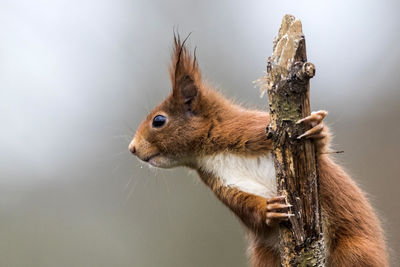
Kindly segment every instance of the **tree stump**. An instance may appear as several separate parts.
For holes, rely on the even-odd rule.
[[[301,21],[290,15],[284,15],[278,35],[274,41],[273,55],[268,58],[267,75],[261,79],[263,89],[268,92],[271,121],[267,129],[267,136],[272,140],[274,161],[276,172],[278,195],[286,195],[288,203],[292,204],[291,211],[294,215],[288,222],[280,223],[280,250],[282,266],[324,266],[326,257],[324,245],[321,216],[321,208],[319,202],[319,185],[316,154],[314,145],[311,140],[297,138],[308,129],[305,125],[295,123],[300,119],[310,115],[309,86],[309,79],[315,75],[315,68],[312,63],[307,62],[305,40],[302,30]]]

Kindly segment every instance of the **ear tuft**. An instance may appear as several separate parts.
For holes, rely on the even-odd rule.
[[[178,34],[174,34],[174,48],[172,56],[172,60],[170,68],[170,75],[173,91],[173,96],[179,100],[178,102],[184,103],[186,105],[191,103],[193,99],[197,96],[199,91],[201,87],[201,74],[197,63],[196,54],[195,55],[196,50],[194,50],[194,55],[193,57],[186,47],[185,44],[188,39],[190,35],[190,33],[182,42]]]

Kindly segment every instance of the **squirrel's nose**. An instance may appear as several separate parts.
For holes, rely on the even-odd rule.
[[[134,145],[134,144],[133,140],[129,145],[129,149],[131,153],[135,155],[136,153],[136,149]]]

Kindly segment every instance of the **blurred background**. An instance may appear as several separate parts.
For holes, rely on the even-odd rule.
[[[289,13],[301,19],[306,37],[308,57],[316,66],[317,72],[311,83],[312,110],[325,109],[330,112],[326,120],[335,134],[334,149],[346,151],[336,157],[366,192],[382,219],[391,253],[392,266],[399,264],[396,253],[400,250],[399,202],[400,100],[398,65],[400,61],[400,1],[386,1],[213,1],[57,0],[48,1],[2,0],[0,7],[0,266],[247,266],[244,230],[236,219],[190,171],[184,169],[164,170],[150,169],[137,161],[128,151],[127,147],[136,128],[149,111],[169,93],[168,67],[174,27],[184,36],[193,30],[189,43],[197,52],[203,76],[226,95],[251,107],[266,108],[267,100],[261,98],[251,82],[262,76],[266,68],[266,59],[272,52],[272,40],[277,33],[284,14]]]

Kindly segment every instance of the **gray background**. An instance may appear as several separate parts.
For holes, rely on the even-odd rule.
[[[397,265],[396,255],[400,248],[399,213],[399,126],[400,98],[398,65],[400,61],[399,39],[400,35],[399,1],[188,1],[61,0],[44,1],[17,0],[0,2],[0,266],[245,266],[247,262],[245,255],[246,243],[242,227],[234,217],[193,174],[184,169],[167,171],[146,168],[128,153],[127,146],[134,131],[147,112],[167,95],[170,88],[167,69],[172,43],[172,28],[177,25],[183,36],[192,30],[191,47],[197,46],[198,58],[205,77],[225,94],[249,106],[262,108],[266,107],[266,99],[260,99],[251,82],[262,75],[283,15],[289,12],[302,19],[309,58],[317,67],[317,74],[311,85],[313,110],[327,109],[330,113],[326,120],[336,135],[334,148],[346,151],[336,157],[366,192],[382,219],[392,253],[393,266]]]

